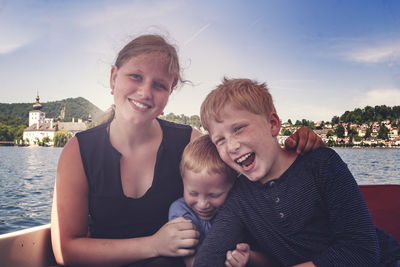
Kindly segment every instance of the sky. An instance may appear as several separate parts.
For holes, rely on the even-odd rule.
[[[38,91],[41,103],[73,97],[84,97],[104,111],[113,103],[109,81],[109,73],[118,52],[128,41],[141,34],[150,33],[160,34],[177,47],[185,79],[191,81],[172,93],[164,113],[199,115],[200,106],[206,95],[220,83],[224,76],[231,78],[249,78],[267,84],[273,97],[277,112],[282,121],[294,120],[330,121],[335,114],[339,116],[346,111],[367,106],[384,105],[391,106],[400,105],[400,0],[269,0],[251,1],[205,0],[201,1],[189,0],[108,0],[0,0],[0,103],[33,103]]]

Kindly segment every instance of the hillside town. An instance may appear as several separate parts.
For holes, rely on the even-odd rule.
[[[400,148],[400,144],[399,127],[395,125],[399,125],[399,120],[396,120],[395,124],[393,125],[389,120],[382,120],[384,121],[359,124],[340,122],[336,124],[320,121],[315,123],[313,129],[316,134],[321,137],[324,142],[329,146],[358,147],[396,147]],[[283,144],[290,134],[296,131],[301,126],[297,125],[293,125],[287,121],[281,124],[281,130],[279,138],[280,143]]]
[[[54,118],[46,118],[46,114],[41,110],[42,106],[39,101],[39,96],[37,95],[35,104],[33,104],[33,109],[29,113],[29,125],[23,132],[23,140],[21,140],[21,144],[33,146],[54,146],[56,142],[56,146],[63,146],[67,140],[79,132],[87,129],[88,125],[91,121],[90,119],[84,123],[81,118],[76,120],[73,118],[71,122],[66,122],[54,121]],[[60,145],[57,144],[57,140],[61,141]]]
[[[298,129],[303,126],[310,128],[325,142],[327,146],[338,147],[400,148],[400,138],[399,133],[400,119],[398,119],[399,107],[394,107],[396,113],[388,119],[384,119],[379,121],[373,121],[373,119],[368,119],[366,123],[353,123],[342,121],[348,119],[355,114],[347,111],[341,117],[335,116],[330,123],[322,121],[314,122],[305,120],[297,121],[293,124],[290,119],[286,122],[281,122],[281,129],[278,139],[280,144],[283,145],[286,139]],[[31,111],[29,111],[29,123],[28,127],[23,129],[22,139],[11,141],[0,141],[0,145],[4,145],[57,146],[62,146],[73,136],[78,132],[83,131],[96,125],[89,113],[87,121],[72,118],[72,121],[64,121],[65,107],[57,118],[46,118],[46,114],[42,110],[42,106],[37,95],[36,100]],[[171,113],[160,118],[170,121],[183,124],[188,124],[204,133],[199,116],[195,115],[189,117],[182,114],[178,115]],[[385,112],[390,111],[391,107],[381,106],[375,106],[375,114],[379,116],[379,108]],[[364,109],[355,109],[360,114],[365,111],[374,109],[371,106]]]

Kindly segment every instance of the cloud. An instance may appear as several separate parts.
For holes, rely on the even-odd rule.
[[[3,44],[5,43],[1,44],[0,45],[0,54],[7,54],[12,52],[16,50],[20,47],[24,45],[20,43],[9,43]]]
[[[37,15],[36,10],[29,9],[30,3],[21,4],[17,3],[19,1],[4,1],[0,0],[0,55],[8,54],[27,46],[42,36],[46,29],[47,24],[42,23],[42,16]]]
[[[388,44],[381,44],[374,46],[366,47],[362,48],[358,48],[347,54],[347,58],[352,61],[363,63],[391,63],[389,64],[396,63],[400,63],[400,41]]]
[[[6,54],[11,53],[19,49],[20,48],[30,44],[34,38],[32,33],[28,33],[23,31],[24,30],[15,29],[13,32],[8,30],[0,29],[0,55],[2,54]]]
[[[364,95],[358,97],[354,101],[354,102],[359,104],[356,106],[363,107],[369,105],[369,106],[384,105],[391,106],[400,105],[400,89],[377,89],[366,92]]]

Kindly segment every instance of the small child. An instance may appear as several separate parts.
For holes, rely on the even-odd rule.
[[[192,222],[200,233],[199,244],[201,243],[211,227],[215,216],[221,206],[224,202],[235,180],[236,176],[235,172],[221,160],[215,147],[208,135],[203,135],[187,145],[183,152],[180,166],[180,170],[183,181],[184,189],[184,197],[177,200],[170,206],[169,215],[169,220],[182,216],[186,219],[192,220]],[[244,266],[249,262],[255,262],[260,261],[260,264],[264,264],[266,260],[262,254],[250,250],[249,245],[245,243],[240,243],[236,245],[236,249],[228,251],[226,255],[227,266]],[[194,260],[194,256],[185,258],[185,266],[192,266]]]
[[[196,255],[194,266],[223,266],[226,251],[232,249],[246,230],[256,240],[262,252],[272,256],[283,266],[397,266],[400,255],[400,246],[397,241],[374,226],[366,204],[355,180],[345,164],[333,149],[323,147],[302,156],[281,148],[277,139],[280,128],[280,121],[266,86],[247,79],[224,79],[223,83],[207,96],[201,107],[201,119],[203,127],[208,130],[222,160],[240,174],[230,192],[229,196],[213,222],[213,226]]]

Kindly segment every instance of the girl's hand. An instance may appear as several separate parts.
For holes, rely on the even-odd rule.
[[[288,138],[286,139],[285,144],[285,149],[290,150],[296,150],[297,154],[303,154],[321,147],[326,145],[318,135],[316,135],[314,131],[310,129],[305,127],[301,127],[294,133]]]
[[[195,253],[195,248],[199,241],[199,232],[195,230],[195,227],[190,220],[187,220],[182,217],[178,217],[168,222],[159,229],[152,237],[153,240],[152,245],[155,251],[155,256],[175,256],[184,257],[192,255]]]
[[[227,251],[226,259],[225,264],[226,267],[243,267],[248,263],[250,255],[250,248],[248,244],[244,243],[240,243],[236,245],[236,249],[232,251]]]

